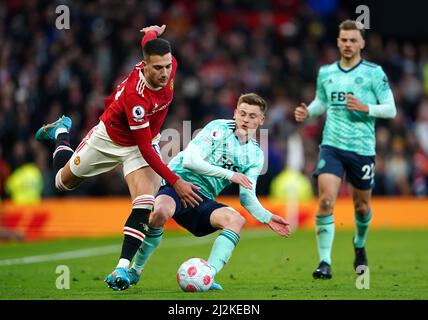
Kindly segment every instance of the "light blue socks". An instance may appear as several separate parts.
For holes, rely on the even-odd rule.
[[[316,218],[316,229],[315,227],[316,233],[317,243],[320,260],[325,262],[331,265],[331,253],[334,236],[335,230],[333,215],[331,214],[326,215],[317,215]]]
[[[139,274],[143,270],[145,264],[150,257],[154,251],[159,245],[161,241],[163,233],[163,227],[157,228],[153,228],[149,227],[149,229],[144,240],[140,246],[135,257],[134,262],[132,266]]]
[[[234,249],[239,242],[240,236],[232,230],[224,229],[216,239],[211,250],[210,255],[207,262],[215,269],[216,274],[223,268],[230,258]]]
[[[356,229],[355,230],[354,244],[356,248],[362,248],[366,245],[365,244],[368,232],[368,228],[371,220],[372,215],[372,211],[371,208],[369,212],[366,216],[360,215],[356,213],[354,214],[355,222]]]

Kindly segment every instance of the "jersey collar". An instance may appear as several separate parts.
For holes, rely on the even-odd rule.
[[[235,137],[236,141],[240,144],[242,143],[240,142],[238,137],[236,133],[236,129],[237,127],[236,122],[234,119],[232,124],[232,119],[231,121],[228,125],[229,129],[233,132],[232,133]],[[248,138],[246,142],[241,144],[248,144],[248,142],[253,138]]]
[[[363,61],[363,59],[359,59],[361,60],[353,67],[347,70],[343,69],[340,65],[340,61],[341,60],[337,61],[337,66],[342,72],[347,73],[348,73],[357,68]]]
[[[232,128],[233,134],[234,135],[237,142],[241,145],[248,144],[251,139],[252,138],[248,138],[244,143],[241,143],[236,133],[236,126],[233,130]]]

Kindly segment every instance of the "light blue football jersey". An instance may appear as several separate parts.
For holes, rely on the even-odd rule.
[[[380,66],[366,61],[362,59],[359,64],[348,70],[343,69],[338,62],[328,65],[322,66],[319,71],[317,79],[316,96],[315,100],[309,105],[309,111],[310,115],[323,113],[320,110],[327,112],[321,145],[329,145],[344,150],[355,152],[360,155],[371,156],[375,155],[375,124],[376,118],[368,113],[348,110],[346,94],[351,94],[357,98],[363,103],[370,105],[388,105],[393,104],[395,110],[394,98],[388,83],[388,79],[383,70]]]
[[[219,119],[211,122],[206,125],[190,143],[198,146],[199,150],[201,150],[203,159],[212,165],[220,167],[244,174],[255,183],[264,165],[264,154],[257,142],[253,139],[249,139],[247,143],[241,144],[234,133],[236,125],[234,120],[229,120]],[[208,198],[213,199],[226,187],[231,184],[231,180],[213,177],[199,174],[183,167],[183,157],[186,149],[176,155],[170,162],[168,166],[174,173],[184,180],[192,183],[200,187],[200,192]]]

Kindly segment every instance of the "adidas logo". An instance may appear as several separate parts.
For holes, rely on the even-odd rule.
[[[149,228],[148,224],[146,224],[142,222],[138,223],[141,225],[142,225],[143,228],[146,233],[149,229]]]
[[[323,228],[321,228],[317,231],[317,235],[319,235],[323,233],[328,233],[327,229]]]

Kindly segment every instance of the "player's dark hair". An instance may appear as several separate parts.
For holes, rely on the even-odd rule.
[[[346,30],[344,31],[351,30],[356,30],[360,31],[361,35],[363,38],[364,40],[365,30],[364,25],[360,22],[353,20],[348,19],[348,20],[343,21],[339,26],[339,34],[341,30]]]
[[[169,42],[168,41],[161,38],[158,38],[147,41],[143,49],[143,55],[144,59],[146,59],[153,55],[157,55],[162,56],[171,52],[171,47]]]
[[[239,105],[242,103],[246,103],[250,105],[255,105],[259,106],[263,114],[266,112],[268,107],[266,102],[263,98],[258,95],[254,93],[246,93],[248,94],[243,94],[239,97],[237,105]]]

